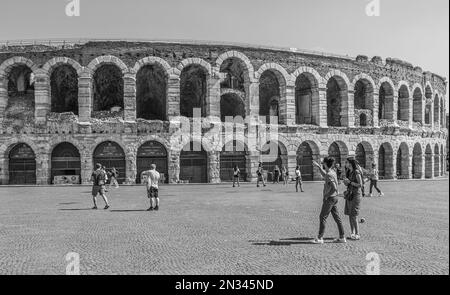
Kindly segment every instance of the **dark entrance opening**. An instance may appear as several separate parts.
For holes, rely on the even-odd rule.
[[[28,145],[23,143],[19,143],[10,151],[9,156],[9,185],[32,185],[36,184],[36,159],[35,154],[32,149]]]
[[[310,146],[307,142],[302,143],[302,144],[297,152],[297,162],[300,167],[301,174],[304,181],[313,181],[314,177],[313,167],[312,163],[313,159],[313,152]]]
[[[117,181],[122,184],[125,180],[126,172],[126,167],[125,154],[122,148],[118,144],[114,142],[108,141],[109,142],[104,142],[97,146],[94,152],[94,164],[99,163],[106,167],[107,171],[115,167],[119,174]]]
[[[136,183],[142,183],[142,172],[149,170],[152,164],[155,164],[157,168],[155,169],[161,174],[161,182],[168,183],[169,178],[168,175],[168,162],[167,151],[165,147],[161,143],[154,141],[148,141],[139,147],[137,154],[137,176]]]
[[[62,143],[55,147],[52,153],[51,162],[51,180],[53,184],[60,184],[64,183],[79,184],[81,176],[81,167],[80,154],[77,148],[70,143]]]
[[[207,174],[207,154],[202,146],[200,151],[194,151],[193,144],[192,142],[189,144],[190,148],[186,148],[182,150],[180,158],[180,181],[187,181],[190,183],[207,183],[208,179]]]

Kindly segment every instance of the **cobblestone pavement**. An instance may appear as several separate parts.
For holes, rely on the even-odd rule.
[[[159,212],[146,212],[148,201],[143,187],[122,187],[109,193],[112,204],[110,211],[88,209],[92,206],[89,187],[0,187],[0,274],[64,274],[66,269],[65,255],[69,252],[79,252],[81,274],[351,274],[365,274],[367,253],[374,252],[379,253],[381,274],[449,274],[449,180],[429,181],[383,182],[381,186],[386,193],[385,197],[363,199],[361,216],[367,220],[361,225],[362,241],[343,244],[332,244],[329,239],[323,246],[308,243],[318,231],[318,216],[321,204],[321,183],[305,184],[306,193],[294,193],[294,186],[270,185],[266,188],[256,189],[254,185],[246,184],[239,189],[224,185],[205,185],[165,186],[161,188],[162,204]],[[330,238],[337,236],[336,225],[330,216],[326,236]],[[348,220],[344,219],[347,232],[349,231]],[[342,212],[344,203],[341,199],[339,206]]]

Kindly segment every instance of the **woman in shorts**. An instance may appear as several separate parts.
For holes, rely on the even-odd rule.
[[[260,180],[262,182],[264,187],[266,186],[265,179],[264,179],[262,163],[260,162],[258,166],[257,173],[257,187],[260,187],[259,182],[260,184]]]
[[[288,185],[289,176],[289,172],[286,167],[287,166],[283,166],[282,170],[283,182],[284,185]]]
[[[274,169],[274,177],[273,181],[274,185],[276,182],[278,185],[280,178],[280,170],[278,165],[276,165]]]
[[[299,166],[297,166],[295,171],[296,179],[296,192],[298,192],[298,189],[300,186],[301,192],[304,192],[302,184],[302,178],[301,171]]]
[[[360,240],[359,226],[357,218],[359,214],[362,195],[362,178],[361,171],[358,169],[356,161],[353,157],[349,157],[346,162],[346,176],[343,181],[347,188],[347,190],[345,193],[345,200],[346,198],[344,213],[345,215],[349,216],[350,227],[351,229],[351,233],[350,240]]]

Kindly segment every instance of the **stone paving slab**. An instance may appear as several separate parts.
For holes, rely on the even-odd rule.
[[[253,184],[245,184],[240,189],[222,185],[175,185],[161,187],[162,204],[160,212],[147,212],[148,202],[142,186],[122,187],[109,193],[112,205],[109,211],[88,209],[92,206],[89,187],[0,187],[0,274],[64,274],[66,269],[65,255],[69,252],[79,252],[81,274],[224,274],[365,274],[367,253],[374,252],[379,253],[381,274],[449,274],[449,192],[448,181],[387,182],[381,184],[386,194],[384,198],[365,198],[362,204],[362,215],[367,221],[361,225],[362,241],[336,244],[313,245],[308,242],[317,234],[321,197],[321,183],[305,183],[306,193],[295,193],[293,186],[272,185],[257,190]],[[331,239],[337,235],[336,225],[330,217],[326,237]],[[344,218],[345,228],[349,232],[348,220]],[[344,204],[341,200],[339,207],[342,213]]]

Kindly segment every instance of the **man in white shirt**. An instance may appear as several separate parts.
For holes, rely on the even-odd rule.
[[[160,179],[160,173],[156,171],[156,165],[152,164],[150,170],[143,172],[144,173],[142,174],[147,176],[146,181],[147,195],[150,200],[150,208],[146,211],[158,211],[159,209],[159,186],[158,186]],[[153,199],[155,199],[155,202],[153,202]],[[155,206],[152,205],[155,203]]]

